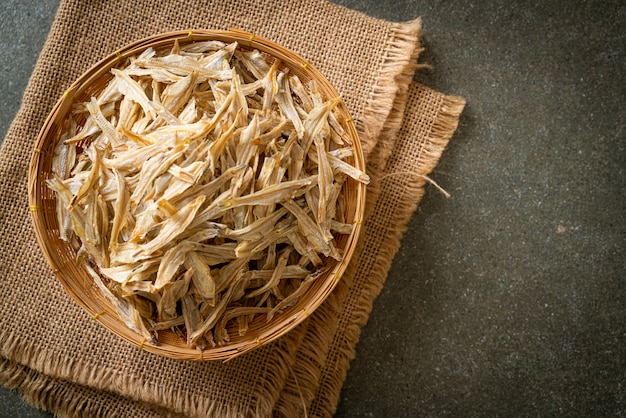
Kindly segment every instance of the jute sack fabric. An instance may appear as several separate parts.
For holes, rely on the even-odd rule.
[[[234,1],[211,2],[135,1],[63,1],[25,94],[21,108],[6,137],[0,153],[1,238],[0,245],[0,379],[4,385],[20,389],[30,403],[61,415],[108,416],[247,416],[296,415],[306,409],[310,416],[332,415],[362,324],[366,321],[373,299],[381,288],[401,234],[422,193],[423,175],[431,171],[454,128],[464,102],[415,85],[408,89],[419,50],[419,21],[397,24],[377,20],[322,1],[275,2],[267,0],[245,4]],[[190,28],[223,29],[237,27],[279,42],[308,59],[326,75],[342,95],[357,124],[368,159],[368,170],[375,180],[368,190],[369,213],[357,256],[332,297],[303,324],[279,340],[225,364],[176,361],[154,356],[117,338],[82,311],[63,290],[43,258],[31,228],[26,191],[26,172],[34,139],[53,104],[73,80],[102,57],[129,42],[156,33]],[[409,105],[401,130],[402,116]],[[395,175],[407,171],[416,175]]]

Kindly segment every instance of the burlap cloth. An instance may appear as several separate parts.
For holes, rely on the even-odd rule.
[[[460,98],[443,95],[411,82],[419,49],[419,21],[400,24],[378,20],[320,0],[236,2],[138,0],[94,1],[65,0],[61,3],[55,21],[25,93],[23,102],[0,151],[1,238],[0,264],[0,380],[6,387],[18,389],[30,404],[63,416],[288,416],[323,416],[333,415],[361,329],[382,286],[407,223],[423,193],[426,175],[433,169],[455,128],[464,103]],[[134,40],[160,32],[192,28],[225,29],[234,27],[250,31],[282,44],[310,60],[338,88],[355,120],[367,155],[368,171],[373,180],[368,193],[364,232],[351,265],[332,295],[307,321],[281,339],[227,363],[174,361],[150,354],[116,337],[91,318],[66,294],[45,261],[32,230],[27,201],[27,168],[33,142],[51,107],[73,80],[105,55]]]

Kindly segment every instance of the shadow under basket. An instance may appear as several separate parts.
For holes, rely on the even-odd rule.
[[[59,227],[56,214],[56,196],[44,182],[52,177],[52,162],[55,146],[60,139],[65,120],[74,103],[87,102],[93,96],[97,96],[112,78],[111,68],[122,68],[129,57],[138,55],[150,46],[158,52],[170,51],[176,40],[182,46],[194,42],[216,40],[228,43],[237,42],[240,49],[248,50],[255,49],[264,54],[269,61],[279,59],[283,68],[287,67],[305,83],[312,79],[316,80],[325,99],[336,98],[338,94],[329,82],[307,61],[285,48],[270,41],[242,31],[217,31],[195,30],[164,33],[137,41],[111,54],[91,68],[72,84],[57,103],[43,125],[33,150],[29,171],[28,187],[30,208],[35,232],[41,248],[53,271],[71,297],[97,321],[117,335],[144,350],[170,358],[190,360],[227,360],[275,340],[294,328],[318,308],[335,287],[351,259],[360,233],[365,201],[365,185],[349,178],[344,185],[345,221],[354,225],[352,234],[336,236],[336,246],[343,255],[342,261],[337,261],[329,258],[323,274],[318,277],[296,304],[278,313],[269,322],[265,314],[255,316],[244,336],[240,336],[235,326],[231,325],[227,328],[230,340],[224,344],[199,350],[191,347],[171,330],[158,331],[158,343],[154,344],[126,326],[109,301],[100,291],[83,265],[76,263],[76,251],[59,237]],[[337,108],[341,123],[352,143],[354,154],[350,163],[360,170],[365,171],[364,159],[357,131],[344,103],[340,102]]]

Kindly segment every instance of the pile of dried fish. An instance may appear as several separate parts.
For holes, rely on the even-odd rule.
[[[127,326],[155,344],[158,330],[171,329],[197,349],[229,341],[228,327],[244,335],[256,314],[269,318],[295,303],[321,273],[328,259],[342,259],[333,236],[352,232],[352,225],[345,222],[343,188],[348,177],[367,184],[368,176],[348,163],[354,151],[335,110],[340,98],[323,98],[315,82],[305,83],[256,50],[243,50],[236,44],[209,41],[174,47],[168,54],[157,54],[152,48],[128,60],[124,69],[111,69],[113,77],[97,98],[75,105],[53,158],[53,177],[46,182],[56,194],[60,238],[74,245],[79,257]]]

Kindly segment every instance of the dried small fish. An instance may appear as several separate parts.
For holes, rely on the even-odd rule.
[[[190,282],[193,271],[191,270],[187,270],[180,279],[167,284],[157,291],[161,289],[159,301],[157,303],[158,319],[161,321],[166,321],[174,319],[178,316],[176,308],[177,302],[182,299],[187,295]]]
[[[97,272],[86,262],[85,268],[92,277],[101,292],[111,303],[122,320],[130,328],[137,332],[145,338],[152,341],[154,339],[153,335],[149,332],[142,318],[129,302],[113,293],[103,282]]]
[[[119,134],[114,127],[111,122],[108,121],[100,109],[100,108],[96,99],[92,97],[91,101],[87,103],[86,107],[91,115],[93,119],[109,142],[116,148],[121,145],[120,135]]]
[[[109,247],[112,253],[116,252],[116,248],[118,243],[118,237],[122,226],[125,222],[128,211],[129,194],[124,179],[120,173],[114,170],[117,187],[117,193],[113,219]]]
[[[329,153],[328,152],[327,157],[330,164],[334,171],[345,174],[356,180],[365,184],[369,184],[370,180],[369,176],[343,160],[340,159]]]
[[[205,195],[200,195],[182,208],[171,217],[164,222],[157,236],[156,237],[140,247],[140,249],[136,255],[140,255],[149,256],[162,248],[168,244],[179,235],[183,233],[188,225],[192,222],[199,208],[205,199]]]
[[[267,316],[267,320],[270,321],[276,313],[296,303],[299,298],[303,295],[314,282],[314,280],[322,274],[324,270],[318,270],[317,272],[309,274],[306,279],[304,279],[296,290],[288,296],[283,299],[269,312]]]
[[[325,97],[315,82],[305,83],[261,52],[217,41],[175,44],[167,54],[150,48],[128,60],[126,68],[111,69],[113,77],[98,96],[74,106],[54,152],[52,176],[46,183],[55,194],[60,237],[74,247],[78,258],[125,324],[147,340],[157,343],[158,332],[169,329],[197,349],[228,342],[234,333],[244,335],[259,315],[268,319],[296,303],[325,270],[331,259],[341,260],[342,249],[336,247],[335,238],[340,234],[351,234],[355,226],[346,222],[344,190],[348,181],[368,182],[370,177],[350,164],[354,157],[350,141],[336,113],[342,99]]]
[[[198,295],[207,300],[208,305],[214,306],[216,298],[216,288],[214,278],[212,277],[211,270],[208,264],[204,261],[203,257],[194,251],[190,251],[186,254],[185,265],[189,270],[193,271],[192,278],[195,289]]]
[[[153,286],[158,290],[162,289],[163,287],[171,282],[179,268],[184,262],[187,254],[195,248],[195,243],[187,241],[182,241],[182,242],[172,247],[164,254],[158,270],[156,278]]]
[[[137,60],[133,63],[137,66],[149,69],[154,68],[164,68],[175,74],[184,76],[196,73],[204,80],[208,79],[229,80],[232,74],[229,70],[225,70],[219,71],[210,69],[201,65],[198,61],[189,56],[184,56],[175,54],[171,54],[163,57],[158,57],[141,60]]]
[[[234,319],[248,318],[250,316],[265,314],[270,312],[271,308],[267,307],[252,307],[236,307],[224,312],[220,322],[216,327],[216,331],[221,333],[224,336],[223,341],[229,341],[228,333],[226,331],[226,326],[228,322]],[[247,320],[244,324],[240,325],[238,333],[243,336],[247,330]]]
[[[282,277],[283,271],[285,270],[288,260],[290,253],[289,249],[285,251],[279,258],[276,266],[272,273],[272,275],[266,284],[259,288],[251,292],[246,295],[247,298],[253,298],[269,291],[273,291],[273,290],[278,284]]]
[[[293,124],[299,139],[304,139],[305,127],[296,110],[293,102],[293,98],[290,91],[288,82],[285,82],[285,75],[287,74],[281,72],[278,76],[276,81],[278,88],[278,92],[274,95],[280,109],[291,122]]]
[[[296,196],[305,192],[307,187],[317,182],[317,176],[309,176],[309,177],[297,180],[287,181],[277,184],[269,186],[259,191],[243,196],[227,199],[218,205],[223,208],[233,208],[245,205],[268,205],[274,203],[280,202],[291,196]]]
[[[52,172],[58,175],[62,179],[67,179],[70,175],[72,167],[74,167],[76,158],[76,144],[67,144],[63,141],[60,141],[55,148],[52,164]]]
[[[86,196],[89,191],[95,186],[98,181],[100,173],[100,157],[98,152],[95,147],[91,146],[88,150],[91,154],[90,158],[92,162],[92,165],[86,180],[80,187],[76,194],[72,198],[67,208],[71,212],[74,208],[74,207],[82,198]]]
[[[187,332],[187,346],[193,346],[193,342],[191,337],[202,325],[202,317],[199,310],[193,300],[192,296],[188,294],[182,297],[182,310],[184,322]]]

